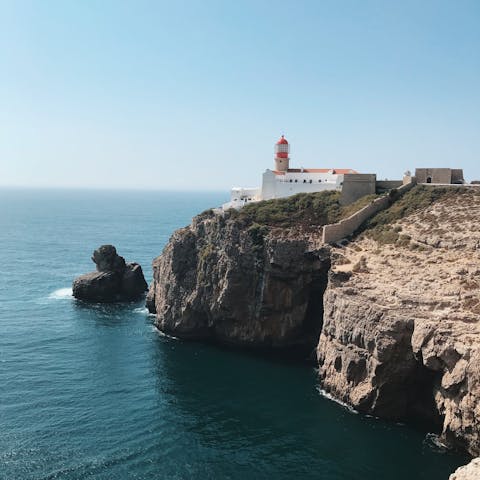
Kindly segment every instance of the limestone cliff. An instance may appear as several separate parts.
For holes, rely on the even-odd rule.
[[[444,194],[427,206],[388,223],[389,211],[385,212],[377,225],[346,246],[334,248],[332,267],[324,301],[324,322],[317,349],[320,376],[324,388],[361,411],[389,418],[407,418],[413,415],[439,423],[442,442],[466,450],[475,455],[480,453],[480,309],[480,232],[477,227],[480,216],[480,196],[471,191],[453,191]],[[406,199],[411,200],[426,193],[418,189]]]
[[[341,216],[335,198],[327,195],[305,196],[283,202],[263,203],[239,213],[229,212],[219,215],[208,212],[196,217],[190,226],[175,232],[161,255],[154,262],[154,277],[147,300],[150,311],[156,311],[156,324],[163,331],[178,337],[202,339],[249,347],[280,347],[303,346],[307,350],[316,345],[321,387],[363,412],[394,419],[420,418],[437,428],[443,442],[478,455],[480,451],[480,234],[478,227],[480,216],[480,195],[469,189],[416,187],[389,208],[372,219],[363,233],[343,246],[318,246],[322,225]]]
[[[460,467],[450,476],[449,480],[478,480],[480,477],[480,458],[476,458],[471,461],[468,465]]]
[[[321,325],[322,311],[322,297],[326,284],[326,275],[330,265],[328,250],[309,250],[307,235],[289,236],[284,229],[269,229],[231,212],[223,215],[208,213],[196,217],[190,226],[175,232],[161,255],[153,262],[154,278],[148,298],[150,311],[156,311],[156,324],[163,332],[182,338],[204,339],[249,347],[286,347],[303,346],[314,351]]]

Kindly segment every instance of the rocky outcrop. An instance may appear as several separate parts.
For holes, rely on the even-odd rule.
[[[330,260],[328,250],[308,251],[308,239],[300,236],[290,237],[282,230],[269,229],[243,221],[232,214],[227,213],[223,215],[206,214],[196,217],[190,226],[175,232],[161,255],[153,263],[154,277],[148,298],[149,309],[156,312],[156,324],[163,332],[182,338],[204,339],[248,347],[289,347],[300,346],[313,349],[317,341],[321,326],[322,312],[322,297],[325,287]]]
[[[146,307],[148,310],[150,314],[156,314],[155,295],[155,283],[153,280],[149,288],[146,298]]]
[[[476,458],[471,461],[468,465],[463,466],[459,468],[451,475],[450,474],[449,480],[476,480],[480,479],[480,458]]]
[[[324,389],[361,411],[388,418],[409,418],[415,415],[438,426],[441,442],[456,448],[465,449],[474,455],[480,454],[480,311],[480,234],[475,219],[480,218],[480,196],[472,193],[450,195],[415,213],[403,218],[376,235],[365,234],[345,247],[334,248],[332,268],[324,301],[324,323],[317,349],[320,377]]]
[[[93,252],[92,260],[96,265],[97,271],[85,274],[76,278],[73,283],[73,296],[79,299],[92,302],[104,302],[127,301],[138,299],[144,294],[148,287],[143,274],[141,266],[136,263],[126,263],[123,257],[118,255],[114,246],[110,245],[104,245]]]

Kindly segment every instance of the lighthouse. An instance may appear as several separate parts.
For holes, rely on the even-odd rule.
[[[275,171],[286,172],[289,168],[289,145],[283,134],[280,139],[276,142],[274,150],[275,154]]]
[[[262,176],[262,184],[260,188],[244,187],[232,187],[230,201],[222,205],[223,210],[234,208],[238,209],[252,202],[288,197],[300,193],[313,193],[325,191],[341,191],[346,203],[350,203],[364,195],[376,192],[376,181],[375,174],[360,174],[352,169],[322,168],[290,168],[289,159],[290,146],[283,134],[274,146],[274,160],[275,164],[273,170],[267,169]]]

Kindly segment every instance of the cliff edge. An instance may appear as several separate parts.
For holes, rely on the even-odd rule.
[[[480,196],[476,191],[465,189],[438,189],[418,187],[396,204],[371,220],[366,231],[346,246],[333,249],[331,270],[324,300],[324,322],[317,349],[320,377],[324,389],[361,411],[388,418],[408,418],[416,416],[438,426],[441,441],[450,446],[467,450],[474,456],[480,453],[480,279],[480,233],[478,229],[480,214]]]

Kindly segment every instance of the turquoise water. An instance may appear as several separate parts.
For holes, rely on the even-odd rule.
[[[187,224],[195,213],[226,200],[223,194],[131,192],[0,190],[0,479],[311,479],[445,479],[466,458],[436,451],[422,429],[398,425],[355,414],[318,394],[315,371],[310,366],[251,354],[166,338],[157,333],[142,303],[113,306],[87,306],[72,300],[68,289],[74,276],[92,270],[91,251],[102,243],[114,243],[120,254],[143,265],[148,282],[151,277],[151,263],[175,228]]]

